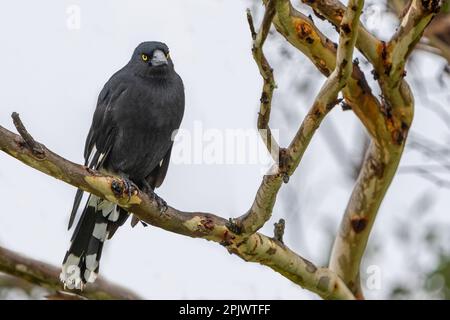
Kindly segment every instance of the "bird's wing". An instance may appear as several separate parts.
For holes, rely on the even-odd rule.
[[[112,111],[115,101],[126,89],[126,87],[119,85],[114,88],[107,83],[101,92],[99,96],[91,127],[86,140],[84,155],[85,161],[85,166],[95,170],[100,169],[105,160],[114,143],[115,133],[116,132],[112,115]],[[75,198],[69,221],[68,229],[70,229],[74,221],[83,196],[83,191],[78,188]]]
[[[153,189],[160,187],[164,180],[167,173],[168,168],[170,160],[173,144],[172,142],[163,159],[160,162],[152,171],[147,178],[147,181]]]

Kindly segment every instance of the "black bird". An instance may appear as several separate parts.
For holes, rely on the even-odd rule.
[[[145,192],[153,194],[153,190],[162,184],[168,168],[173,142],[172,136],[179,127],[184,113],[184,89],[182,80],[175,70],[166,44],[159,42],[145,42],[138,45],[128,63],[111,77],[100,93],[90,130],[86,140],[84,156],[86,166],[111,174],[118,175],[133,183]],[[111,238],[119,226],[123,225],[129,214],[123,209],[113,203],[90,194],[72,237],[70,247],[65,256],[60,277],[65,286],[71,289],[82,289],[85,283],[95,281],[98,273],[101,254],[104,241]],[[75,199],[69,223],[69,230],[72,225],[84,192],[78,189]]]

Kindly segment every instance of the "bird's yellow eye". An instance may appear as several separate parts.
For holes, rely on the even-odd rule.
[[[148,56],[146,54],[142,54],[141,57],[143,61],[148,61]]]
[[[167,60],[168,59],[170,58],[170,54],[168,52],[166,55]]]

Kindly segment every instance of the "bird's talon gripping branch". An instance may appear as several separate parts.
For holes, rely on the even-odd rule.
[[[114,194],[117,198],[122,198],[125,194],[127,197],[129,203],[134,192],[139,189],[133,184],[133,183],[126,179],[123,179],[119,180],[114,180],[111,184],[111,188]]]
[[[124,193],[126,193],[128,197],[128,202],[130,202],[133,191],[133,189],[137,189],[131,182],[126,179],[123,180],[124,186]]]
[[[111,188],[113,192],[116,197],[120,197],[122,193],[122,187],[118,180],[114,180],[111,184]]]

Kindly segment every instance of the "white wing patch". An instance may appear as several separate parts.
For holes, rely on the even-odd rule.
[[[93,163],[92,162],[95,156],[98,152],[96,145],[94,145],[88,158],[88,163],[89,167],[93,167],[92,166],[97,169],[102,162],[105,156],[105,153],[100,153],[100,154],[96,163],[95,164]]]
[[[88,158],[88,164],[90,165],[93,159],[93,158],[97,151],[97,149],[96,145],[94,145]]]

